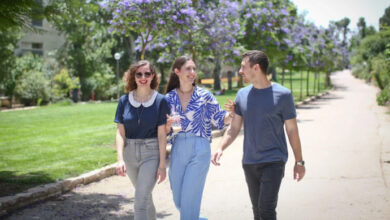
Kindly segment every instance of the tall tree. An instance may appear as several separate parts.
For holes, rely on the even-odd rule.
[[[379,19],[380,28],[381,30],[384,29],[385,26],[390,26],[390,6],[386,8],[385,11],[384,15]]]
[[[0,30],[4,31],[11,27],[20,27],[26,30],[37,31],[32,24],[32,19],[42,19],[49,15],[53,12],[53,8],[50,6],[44,6],[41,1],[35,0],[0,0]]]
[[[1,56],[0,63],[0,94],[4,94],[11,97],[11,102],[14,95],[14,91],[16,86],[16,82],[21,74],[12,70],[16,69],[15,68],[16,57],[13,51],[16,49],[18,40],[21,38],[20,27],[9,27],[4,30],[0,30],[0,58]]]
[[[90,78],[96,73],[112,73],[113,72],[107,61],[113,58],[112,49],[116,44],[116,40],[108,32],[109,23],[103,19],[105,16],[104,11],[99,10],[98,0],[63,0],[53,2],[53,6],[58,11],[48,19],[53,25],[67,37],[64,45],[59,51],[57,55],[61,63],[67,67],[72,76],[79,77],[81,85],[82,97],[83,100],[88,100],[92,91],[95,86]]]
[[[344,46],[347,45],[347,35],[350,30],[348,27],[350,23],[350,19],[346,17],[340,20],[335,22],[335,24],[338,30],[341,31],[343,38],[342,43]]]
[[[366,34],[366,24],[365,19],[364,17],[360,17],[358,22],[357,25],[357,26],[359,30],[360,37],[361,39],[365,38]]]
[[[112,26],[111,31],[114,32],[118,32],[127,35],[131,34],[133,32],[138,34],[138,41],[141,48],[141,53],[140,58],[145,60],[145,53],[149,45],[156,41],[157,38],[164,34],[164,31],[181,29],[186,27],[190,29],[194,23],[194,19],[195,12],[190,2],[184,1],[170,1],[166,0],[156,1],[137,1],[119,0],[107,1],[107,0],[100,3],[101,7],[109,9],[112,11],[112,19],[110,22]]]

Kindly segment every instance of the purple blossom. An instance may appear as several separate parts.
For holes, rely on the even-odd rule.
[[[287,16],[289,14],[287,10],[285,9],[287,8],[282,8],[280,12],[281,12],[282,15]]]
[[[180,12],[185,15],[188,16],[192,17],[196,15],[196,12],[191,8],[184,8],[186,9],[181,9],[181,10]]]

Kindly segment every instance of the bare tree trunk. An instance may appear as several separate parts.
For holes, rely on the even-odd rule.
[[[290,88],[291,92],[293,92],[293,88],[292,77],[292,69],[289,70],[290,80]]]
[[[308,68],[307,72],[307,76],[306,87],[306,96],[309,96],[309,79],[310,75],[309,74],[310,72]]]
[[[299,100],[302,100],[303,98],[303,72],[301,69],[300,74],[300,96]]]
[[[317,79],[317,70],[315,70],[315,73],[313,87],[313,92],[315,95],[316,91]]]
[[[320,84],[321,86],[320,81],[321,77],[321,73],[319,73],[318,78],[318,84],[317,89],[319,93],[320,91]]]
[[[326,85],[325,83],[327,89],[328,88],[330,87],[330,74],[332,73],[329,72],[327,73],[326,74]]]
[[[221,90],[220,75],[221,67],[221,63],[219,58],[216,58],[215,61],[215,66],[213,74],[214,80],[214,90],[217,91]]]

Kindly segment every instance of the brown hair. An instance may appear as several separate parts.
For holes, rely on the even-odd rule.
[[[192,61],[195,63],[195,61],[189,56],[185,56],[187,55],[176,58],[171,68],[171,70],[169,78],[166,89],[166,93],[167,93],[176,88],[178,88],[180,87],[180,83],[179,79],[177,75],[174,71],[176,69],[180,70],[181,68],[186,62],[191,60]],[[193,86],[196,86],[195,82],[194,80]]]
[[[150,85],[151,89],[156,90],[159,84],[158,74],[157,76],[157,74],[155,68],[149,61],[145,60],[141,60],[134,64],[130,65],[129,69],[125,72],[123,76],[123,80],[125,83],[125,89],[126,93],[130,93],[129,92],[136,89],[137,87],[137,85],[135,79],[135,75],[138,68],[145,65],[148,65],[151,73],[152,73],[152,77],[154,74],[154,77]]]
[[[268,57],[264,52],[257,50],[250,50],[252,51],[245,52],[242,56],[243,59],[247,57],[249,58],[249,62],[251,68],[252,67],[254,66],[252,65],[259,64],[261,70],[264,74],[268,74],[267,73],[269,62]]]

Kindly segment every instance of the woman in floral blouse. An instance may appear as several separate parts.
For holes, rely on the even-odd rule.
[[[171,111],[180,115],[181,131],[172,133],[170,141],[172,144],[171,159],[169,173],[169,177],[175,205],[180,211],[181,220],[198,220],[199,217],[202,195],[206,178],[209,168],[211,155],[210,148],[212,124],[219,129],[223,129],[224,125],[230,123],[232,115],[221,108],[214,96],[208,91],[195,85],[195,80],[197,76],[195,64],[191,57],[183,56],[176,59],[172,67],[169,81],[167,87],[166,95]],[[172,120],[168,119],[167,129],[171,129]]]

